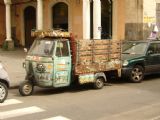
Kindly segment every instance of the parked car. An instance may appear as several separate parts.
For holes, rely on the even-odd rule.
[[[144,75],[149,74],[156,73],[160,72],[160,41],[158,40],[140,40],[138,41],[127,41],[123,43],[122,48],[122,58],[123,62],[122,67],[122,76],[125,77],[129,78],[130,81],[135,82],[135,83],[140,82],[144,79]]]
[[[1,62],[0,63],[0,103],[3,103],[7,97],[8,95],[9,82],[9,78],[8,74],[3,66]]]

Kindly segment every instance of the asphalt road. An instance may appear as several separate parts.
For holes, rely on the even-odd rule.
[[[147,79],[141,83],[136,84],[132,83],[128,83],[121,80],[117,82],[118,81],[112,81],[111,85],[107,85],[102,89],[98,90],[94,90],[91,86],[80,86],[75,88],[51,89],[44,89],[36,87],[32,96],[27,97],[23,97],[19,95],[18,89],[10,89],[8,99],[2,104],[0,104],[0,119],[15,120],[75,120],[160,120],[160,76],[148,76],[144,79]]]

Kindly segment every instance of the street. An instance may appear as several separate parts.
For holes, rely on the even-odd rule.
[[[160,120],[160,0],[0,0],[0,91],[0,120]],[[77,85],[77,81],[78,82],[86,85]],[[69,85],[74,82],[76,85]]]
[[[160,90],[160,75],[154,75],[145,77],[145,81],[136,84],[127,82],[122,80],[117,81],[113,81],[108,85],[104,86],[104,88],[99,90],[95,90],[90,86],[79,86],[76,88],[49,89],[35,87],[34,92],[32,96],[24,97],[19,95],[18,89],[10,89],[8,98],[4,103],[0,104],[0,119],[11,120],[54,120],[160,120],[160,100],[159,102],[160,96],[159,92]]]

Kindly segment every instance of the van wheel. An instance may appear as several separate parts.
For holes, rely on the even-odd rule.
[[[7,98],[8,94],[8,90],[7,86],[3,83],[0,82],[0,103],[3,103],[6,98]]]
[[[138,83],[142,81],[144,77],[144,70],[142,66],[137,65],[131,70],[130,77],[131,82]]]
[[[104,78],[100,77],[98,79],[97,77],[93,85],[93,86],[95,89],[99,89],[103,88],[104,84]]]
[[[29,81],[25,81],[21,83],[19,87],[19,91],[22,96],[28,96],[32,95],[33,91],[33,87],[34,88],[32,83]]]

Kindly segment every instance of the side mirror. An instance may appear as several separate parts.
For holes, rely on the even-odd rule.
[[[153,51],[151,50],[150,49],[147,53],[147,55],[149,55],[153,54]]]
[[[26,48],[24,48],[24,52],[27,53],[28,51],[28,49]]]

